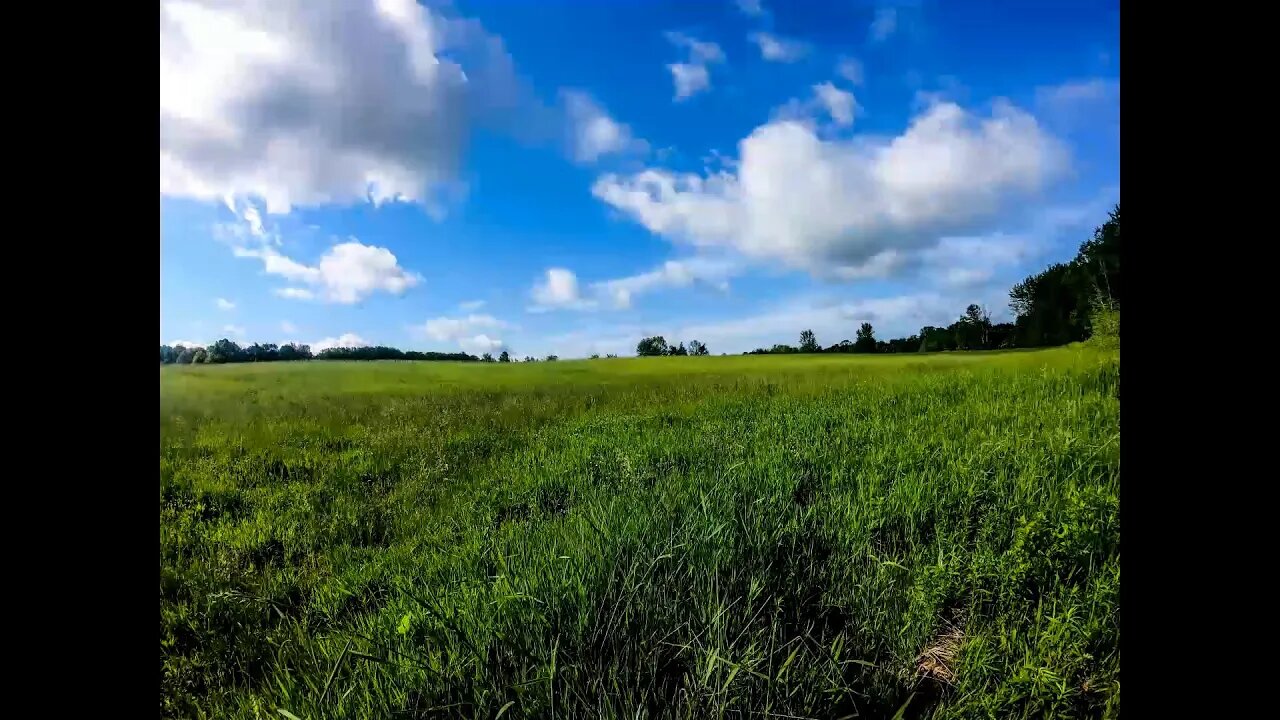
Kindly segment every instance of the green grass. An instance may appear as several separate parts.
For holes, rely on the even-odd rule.
[[[1119,359],[1117,351],[1075,346],[1047,351],[896,356],[789,356],[627,359],[510,365],[423,363],[305,363],[161,368],[161,713],[173,717],[556,717],[912,717],[1119,717]],[[944,682],[920,675],[921,655],[934,657]]]

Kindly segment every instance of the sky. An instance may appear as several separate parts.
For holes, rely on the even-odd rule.
[[[160,343],[299,342],[324,347],[378,344],[408,349],[541,356],[631,355],[642,336],[704,341],[714,355],[796,342],[807,327],[824,347],[852,337],[861,322],[871,322],[882,340],[953,322],[970,302],[985,305],[996,320],[1009,320],[1008,289],[1050,263],[1069,259],[1119,199],[1119,3],[1048,0],[1034,3],[853,0],[794,4],[767,0],[642,1],[162,0],[160,30]]]

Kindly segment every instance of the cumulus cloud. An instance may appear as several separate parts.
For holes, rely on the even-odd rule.
[[[736,269],[735,264],[724,260],[697,257],[688,259],[667,261],[653,270],[631,276],[595,283],[591,286],[593,292],[618,309],[630,308],[634,296],[666,288],[688,287],[696,283],[703,283],[721,291],[728,291],[728,278]]]
[[[215,300],[216,305],[220,310],[229,311],[235,309],[235,303],[220,297]]]
[[[389,249],[364,244],[353,238],[330,247],[313,266],[285,255],[279,248],[283,244],[278,234],[264,228],[254,207],[250,205],[237,213],[241,222],[220,224],[214,228],[219,236],[230,244],[235,257],[258,259],[266,274],[285,278],[292,285],[272,290],[281,298],[304,300],[318,299],[339,304],[354,304],[376,292],[399,295],[422,282],[422,276],[401,267],[395,255]],[[235,205],[228,201],[228,206],[235,210]]]
[[[680,101],[711,88],[709,68],[709,64],[724,62],[724,55],[718,44],[699,40],[680,32],[669,32],[665,34],[669,42],[688,51],[688,60],[666,65],[672,75],[675,88],[675,100]]]
[[[614,120],[586,93],[571,90],[561,92],[569,122],[571,152],[576,161],[590,163],[605,155],[631,152],[644,153],[647,149],[647,143],[632,136],[629,127]]]
[[[898,27],[897,8],[883,7],[877,9],[869,30],[869,37],[872,42],[882,42],[890,37]]]
[[[507,327],[505,323],[490,315],[473,314],[460,318],[440,317],[429,320],[420,328],[427,336],[437,340],[457,340],[463,337],[474,334],[479,329],[494,329]]]
[[[563,268],[552,268],[547,270],[543,279],[534,286],[531,294],[534,302],[533,311],[544,311],[554,309],[595,309],[596,302],[586,300],[581,296],[577,277],[571,270]]]
[[[832,119],[838,126],[847,127],[852,125],[857,104],[853,94],[838,88],[828,81],[813,86],[815,96]]]
[[[464,351],[471,354],[480,355],[487,352],[492,353],[502,350],[505,346],[504,342],[500,339],[496,338],[492,338],[484,334],[478,334],[478,335],[460,340],[459,344]]]
[[[843,56],[837,61],[836,73],[853,85],[858,86],[864,82],[864,69],[862,63],[855,58]]]
[[[386,248],[367,245],[354,240],[335,245],[323,254],[316,265],[306,265],[290,258],[271,247],[235,247],[232,252],[238,257],[256,258],[262,261],[265,272],[313,286],[325,301],[342,304],[353,304],[378,291],[399,295],[421,282],[422,277],[399,266],[397,258]],[[276,290],[276,294],[285,298],[309,299],[317,295],[307,288],[289,287]]]
[[[453,318],[449,317],[438,317],[427,321],[424,325],[413,329],[431,339],[439,341],[456,342],[466,352],[476,354],[498,350],[505,346],[503,341],[483,331],[493,331],[510,327],[508,324],[490,315],[472,314],[464,317]]]
[[[319,353],[326,349],[335,348],[348,348],[365,347],[371,344],[361,337],[353,333],[345,333],[337,337],[329,337],[310,343],[310,347],[313,353]]]
[[[736,0],[736,4],[740,11],[747,15],[755,17],[763,15],[765,11],[761,0]]]
[[[809,49],[808,45],[802,42],[783,38],[766,32],[756,32],[749,35],[748,39],[759,47],[762,58],[768,61],[790,63],[798,60],[806,55]]]
[[[502,104],[516,86],[508,57],[499,42],[471,21],[446,18],[412,0],[248,2],[216,2],[212,0],[162,0],[160,12],[160,194],[214,200],[227,196],[254,195],[264,199],[269,213],[287,212],[294,205],[402,200],[429,204],[433,190],[455,178],[469,123]]]
[[[539,313],[555,309],[596,310],[608,307],[619,309],[631,308],[634,297],[662,289],[689,287],[699,283],[725,293],[729,288],[728,279],[739,270],[740,263],[733,259],[721,257],[696,256],[691,258],[667,261],[652,270],[624,277],[592,282],[583,290],[575,273],[563,268],[554,268],[547,271],[543,280],[536,284],[532,293],[535,304],[529,309]]]
[[[1066,151],[1028,114],[1004,102],[997,102],[988,117],[977,116],[952,103],[939,102],[927,108],[897,137],[860,136],[844,140],[822,140],[810,124],[783,119],[759,127],[739,144],[739,163],[731,170],[695,174],[650,168],[628,176],[605,174],[593,186],[593,195],[633,218],[655,234],[699,247],[729,249],[761,262],[777,261],[821,275],[853,271],[887,251],[908,252],[932,245],[941,237],[971,232],[989,222],[1011,199],[1035,193],[1066,167]]]

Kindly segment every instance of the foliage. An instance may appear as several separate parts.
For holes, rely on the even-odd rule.
[[[692,356],[703,356],[710,355],[706,344],[696,340],[691,340],[689,344],[688,354]]]
[[[507,363],[511,362],[511,358],[507,350],[503,350],[499,356],[498,362],[503,363]]]
[[[901,707],[907,717],[1118,717],[1120,659],[1119,366],[1117,353],[1086,345],[1034,352],[882,358],[840,355],[539,363],[496,372],[450,363],[292,363],[160,369],[160,710],[164,717],[249,718],[477,717],[486,718],[892,717]],[[940,656],[951,666],[948,685],[920,677],[921,658]]]
[[[1057,263],[1015,285],[1010,292],[1010,306],[1017,315],[1017,343],[1022,346],[1038,346],[1062,344],[1086,339],[1090,333],[1090,317],[1100,296],[1108,307],[1118,308],[1122,298],[1122,286],[1120,270],[1120,207],[1118,203],[1106,222],[1095,230],[1093,237],[1081,245],[1076,257],[1070,263]]]
[[[799,352],[812,353],[820,352],[821,349],[817,342],[814,332],[810,328],[801,332],[800,337]]]
[[[663,356],[668,354],[668,348],[666,340],[661,336],[655,336],[642,339],[638,344],[636,352],[638,356],[642,357],[649,356]]]

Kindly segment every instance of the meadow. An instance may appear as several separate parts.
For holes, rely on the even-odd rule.
[[[1119,717],[1120,688],[1119,351],[1079,344],[1050,350],[865,356],[813,355],[616,359],[527,364],[416,362],[312,362],[163,367],[160,372],[160,707],[165,717],[256,718],[474,717],[479,718],[942,718]]]

